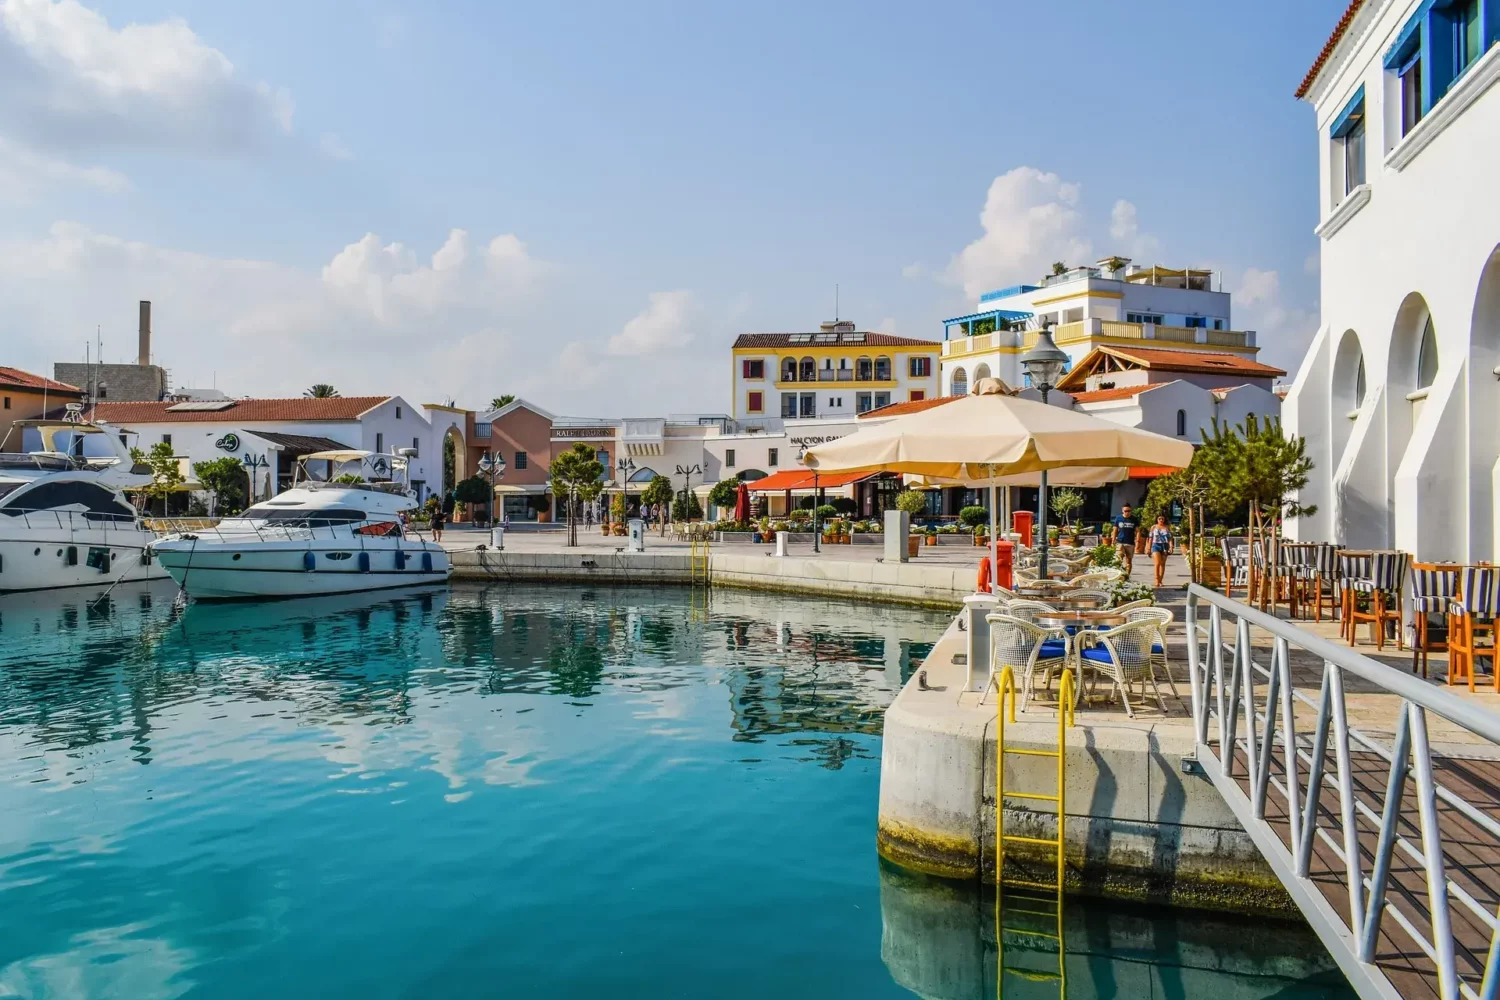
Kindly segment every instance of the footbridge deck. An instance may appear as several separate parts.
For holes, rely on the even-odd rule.
[[[1185,613],[1196,758],[1361,996],[1373,998],[1496,998],[1500,989],[1500,713],[1203,587],[1191,586]],[[1367,711],[1352,725],[1348,695],[1382,692],[1391,717],[1376,730]],[[1317,695],[1303,683],[1309,662],[1322,664]]]

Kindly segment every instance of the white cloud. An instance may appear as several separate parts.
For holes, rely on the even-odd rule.
[[[348,160],[354,158],[352,153],[337,134],[330,132],[323,132],[319,140],[319,148],[323,155],[333,160]]]
[[[1233,294],[1234,328],[1256,331],[1261,361],[1294,371],[1319,324],[1319,315],[1315,304],[1310,306],[1288,301],[1282,289],[1278,271],[1249,267],[1236,274],[1232,272],[1226,276],[1225,288]]]
[[[903,267],[901,271],[902,277],[906,279],[913,279],[923,277],[926,273],[926,267],[920,262],[913,262]]]
[[[1155,262],[1161,251],[1160,241],[1154,236],[1140,231],[1137,207],[1128,200],[1118,199],[1111,210],[1110,234],[1115,243],[1114,252],[1131,259],[1135,262],[1148,265]]]
[[[113,192],[127,190],[130,185],[128,179],[118,172],[101,166],[81,167],[50,156],[0,135],[0,201],[16,201],[50,187],[78,185]]]
[[[1076,263],[1092,259],[1092,245],[1086,234],[1084,217],[1079,210],[1080,185],[1064,182],[1058,175],[1023,165],[993,179],[979,220],[984,234],[961,251],[950,264],[947,273],[949,280],[961,285],[968,296],[976,298],[985,291],[1022,279],[1032,279],[1044,273],[1054,260]]]
[[[893,317],[887,317],[880,320],[872,329],[876,332],[884,333],[893,335],[897,333],[897,320]]]
[[[291,131],[295,105],[287,90],[244,78],[223,53],[203,42],[181,17],[114,28],[103,15],[73,0],[0,0],[0,130],[12,147],[27,147],[42,165],[124,147],[217,154],[243,154]],[[97,186],[96,168],[69,168],[79,173],[70,179]]]
[[[607,347],[610,353],[617,355],[644,355],[682,348],[690,343],[694,337],[696,306],[692,294],[687,291],[651,292],[647,308],[626,323],[620,333],[609,339]]]
[[[1241,274],[1235,294],[1235,300],[1241,307],[1249,307],[1258,304],[1264,305],[1275,302],[1279,298],[1280,290],[1279,274],[1275,271],[1265,271],[1251,266]]]

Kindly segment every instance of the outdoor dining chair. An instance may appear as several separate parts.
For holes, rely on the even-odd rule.
[[[1106,568],[1078,575],[1068,582],[1076,588],[1097,588],[1111,585],[1124,577],[1123,571],[1113,568]]]
[[[1377,650],[1383,650],[1386,622],[1395,622],[1398,649],[1404,649],[1404,638],[1401,631],[1403,615],[1402,600],[1405,580],[1410,562],[1410,554],[1398,551],[1376,551],[1370,555],[1368,575],[1347,580],[1345,602],[1349,644],[1353,646],[1358,625],[1362,622],[1370,623]],[[1364,610],[1360,608],[1360,596],[1367,598],[1368,606]]]
[[[1420,660],[1422,676],[1428,677],[1428,652],[1448,650],[1447,639],[1434,642],[1428,633],[1433,615],[1449,620],[1452,606],[1459,594],[1459,578],[1462,567],[1456,564],[1443,564],[1413,562],[1410,567],[1412,587],[1411,601],[1413,640],[1413,671]],[[1452,682],[1452,670],[1450,666],[1449,678]]]
[[[1139,681],[1144,699],[1148,681],[1155,693],[1162,713],[1167,711],[1164,699],[1156,682],[1152,652],[1159,634],[1159,625],[1155,620],[1131,621],[1108,630],[1082,632],[1076,639],[1079,649],[1077,657],[1081,665],[1090,667],[1095,674],[1109,679],[1112,683],[1111,695],[1118,692],[1129,718],[1134,718],[1134,711],[1129,700],[1129,686]]]
[[[1180,703],[1181,697],[1176,688],[1169,667],[1167,653],[1167,631],[1174,619],[1172,611],[1168,608],[1156,607],[1142,607],[1128,610],[1124,612],[1127,622],[1150,621],[1155,622],[1158,628],[1158,634],[1151,651],[1153,667],[1160,667],[1174,696]]]
[[[1248,602],[1250,589],[1250,573],[1249,550],[1247,545],[1234,543],[1226,537],[1219,541],[1223,562],[1226,569],[1225,578],[1225,593],[1227,597],[1233,598],[1233,588],[1239,586]]]
[[[1346,550],[1338,551],[1336,558],[1336,589],[1339,603],[1341,627],[1340,636],[1347,639],[1351,634],[1351,624],[1348,614],[1348,606],[1351,593],[1351,580],[1368,578],[1370,562],[1372,554],[1368,551]]]
[[[1068,665],[1068,642],[1061,630],[1044,628],[1024,618],[1011,614],[996,612],[985,616],[990,629],[992,678],[998,678],[1002,667],[1009,666],[1018,675],[1022,693],[1021,710],[1025,710],[1040,675],[1049,691],[1053,676]]]
[[[1108,590],[1087,588],[1073,588],[1058,596],[1076,600],[1080,599],[1084,600],[1092,599],[1098,602],[1101,608],[1108,607],[1112,599],[1112,595]]]
[[[1449,662],[1447,683],[1452,685],[1466,679],[1470,691],[1474,691],[1479,659],[1488,659],[1495,690],[1500,694],[1500,672],[1496,671],[1495,618],[1500,606],[1500,567],[1486,566],[1471,566],[1461,570],[1460,597],[1449,604]],[[1487,636],[1490,640],[1486,646],[1478,640]]]
[[[1009,601],[1006,605],[1007,613],[1030,622],[1039,614],[1058,614],[1058,609],[1053,605],[1040,601],[1028,599],[1016,599]]]

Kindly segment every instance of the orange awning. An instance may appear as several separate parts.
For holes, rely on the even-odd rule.
[[[806,490],[839,488],[880,474],[866,471],[832,473],[816,475],[810,470],[800,468],[779,471],[747,485],[750,490],[756,492],[783,492],[789,490]]]
[[[1153,479],[1180,471],[1176,468],[1167,466],[1142,466],[1129,468],[1129,479]]]

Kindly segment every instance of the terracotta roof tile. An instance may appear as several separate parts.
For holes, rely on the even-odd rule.
[[[233,399],[227,408],[211,410],[183,410],[168,412],[169,408],[178,404],[173,401],[145,402],[101,402],[91,412],[95,419],[121,424],[128,423],[246,422],[263,421],[348,421],[393,397],[387,396],[355,396],[328,398],[249,399]]]
[[[1110,401],[1130,398],[1168,383],[1157,383],[1128,386],[1107,389],[1070,393],[1075,402],[1086,403]]]
[[[745,333],[738,336],[733,344],[734,349],[749,348],[794,348],[812,353],[821,348],[843,347],[922,347],[936,350],[941,347],[940,342],[910,338],[875,332],[856,332],[865,340],[853,343],[846,341],[819,343],[815,341],[792,343],[790,338],[794,336],[808,336],[817,337],[816,333],[790,333]],[[848,332],[840,332],[841,337],[849,336]]]
[[[73,386],[11,367],[0,366],[0,384],[22,388],[81,394],[82,390]]]
[[[1138,363],[1151,370],[1197,373],[1233,373],[1256,377],[1277,377],[1285,375],[1286,371],[1238,355],[1220,352],[1110,346],[1098,348],[1103,352]]]
[[[1308,92],[1342,39],[1365,0],[1351,0],[1345,11],[1294,95],[1298,99],[1303,98]]]
[[[924,410],[950,402],[961,397],[957,396],[937,396],[916,400],[894,403],[867,411],[859,415],[860,419],[878,416],[883,417],[891,417]]]

